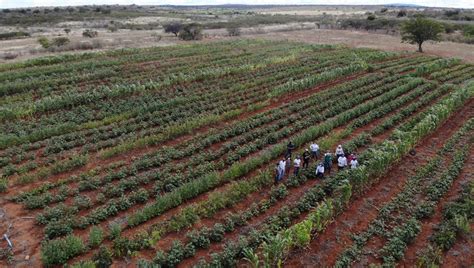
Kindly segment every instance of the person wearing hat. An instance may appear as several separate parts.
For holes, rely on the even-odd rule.
[[[353,156],[351,161],[350,162],[351,169],[353,169],[357,168],[359,164],[356,156]]]
[[[299,173],[301,162],[300,155],[299,157],[298,155],[294,161],[294,174],[296,177]]]
[[[319,145],[317,143],[313,142],[310,146],[310,147],[312,158],[314,158],[318,159],[319,157]]]
[[[324,173],[325,169],[324,168],[324,164],[321,162],[317,165],[316,170],[316,177],[322,179],[324,179]]]
[[[336,157],[338,158],[342,156],[344,156],[344,151],[342,147],[342,145],[338,145],[335,152]]]
[[[331,172],[332,162],[332,155],[328,150],[327,152],[324,156],[324,166],[325,170],[329,171],[327,172],[329,173]]]
[[[305,149],[305,152],[303,154],[303,168],[307,168],[309,166],[309,162],[311,157],[311,154],[310,154],[308,149]]]

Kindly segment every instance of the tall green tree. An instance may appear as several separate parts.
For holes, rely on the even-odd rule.
[[[418,51],[423,53],[422,45],[424,42],[429,40],[436,41],[441,41],[441,33],[445,30],[442,24],[436,21],[422,17],[423,16],[417,16],[417,17],[406,22],[402,24],[401,30],[402,38],[402,42],[407,42],[411,44],[418,44]]]

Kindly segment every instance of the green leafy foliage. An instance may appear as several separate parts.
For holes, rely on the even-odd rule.
[[[42,244],[41,249],[41,259],[44,265],[49,267],[50,266],[65,264],[67,260],[81,253],[86,249],[81,239],[75,236],[70,235],[64,238],[60,239],[46,241]]]
[[[402,40],[414,44],[418,44],[419,48],[418,49],[419,52],[423,52],[422,48],[422,44],[426,41],[430,40],[435,41],[441,40],[441,33],[445,31],[442,24],[436,21],[422,17],[423,16],[418,16],[415,18],[410,20],[403,23],[401,28]]]

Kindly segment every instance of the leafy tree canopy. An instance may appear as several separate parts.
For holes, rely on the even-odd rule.
[[[402,38],[402,42],[407,42],[413,44],[418,44],[418,51],[423,53],[422,46],[423,43],[428,40],[437,41],[441,41],[441,33],[445,30],[442,24],[433,20],[425,18],[421,16],[417,16],[417,17],[406,22],[402,24],[401,30]]]

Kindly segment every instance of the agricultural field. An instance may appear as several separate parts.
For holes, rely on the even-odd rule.
[[[82,54],[65,54],[0,65],[0,234],[7,235],[0,245],[0,267],[57,267],[66,264],[73,267],[264,267],[366,266],[375,264],[425,267],[442,263],[451,267],[472,265],[472,221],[474,109],[474,65],[458,60],[412,53],[390,52],[361,48],[355,49],[340,45],[313,45],[293,42],[252,39],[137,49],[124,49]],[[346,153],[357,153],[360,165],[357,169],[333,170],[322,179],[316,178],[314,160],[296,176],[288,171],[282,182],[274,184],[275,164],[284,156],[289,140],[297,146],[293,155],[301,154],[315,141],[323,152],[332,151],[341,143]]]

